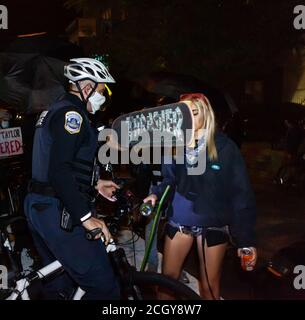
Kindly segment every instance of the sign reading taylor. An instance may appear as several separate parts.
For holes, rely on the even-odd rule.
[[[22,141],[22,137],[21,128],[19,127],[13,127],[15,128],[1,129],[0,132],[0,158],[5,157],[23,154]]]

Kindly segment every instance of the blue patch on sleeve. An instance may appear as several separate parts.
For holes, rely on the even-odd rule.
[[[64,125],[65,130],[71,134],[75,134],[80,132],[81,127],[83,119],[82,117],[78,112],[74,111],[70,111],[65,114],[65,127]]]

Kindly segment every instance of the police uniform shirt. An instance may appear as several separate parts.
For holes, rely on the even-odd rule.
[[[86,105],[76,96],[68,93],[61,101],[61,106],[55,103],[55,110],[51,107],[48,113],[45,117],[50,119],[44,124],[38,122],[37,126],[42,128],[36,128],[34,143],[33,162],[33,179],[40,181],[46,180],[51,185],[55,192],[57,197],[62,201],[63,205],[72,217],[73,224],[79,224],[83,218],[90,218],[91,205],[88,196],[85,191],[91,187],[91,182],[93,163],[97,147],[97,131],[93,129],[87,116]],[[47,172],[47,177],[42,173],[45,169]],[[43,140],[46,145],[41,145]],[[36,133],[39,129],[43,131]],[[45,152],[46,158],[43,157]]]

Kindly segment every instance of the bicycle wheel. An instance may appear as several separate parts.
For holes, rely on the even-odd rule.
[[[177,300],[201,300],[200,296],[190,288],[179,281],[171,278],[167,276],[161,274],[150,272],[140,272],[136,271],[132,273],[130,281],[130,285],[133,286],[134,292],[133,298],[140,300],[154,300],[158,299],[158,292],[165,292]]]

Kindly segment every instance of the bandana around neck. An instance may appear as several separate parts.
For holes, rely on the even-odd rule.
[[[194,148],[190,147],[186,147],[186,163],[187,167],[193,167],[197,165],[198,161],[198,157],[201,151],[203,151],[206,147],[206,142],[205,135],[203,135],[200,139],[195,141],[195,146]]]

